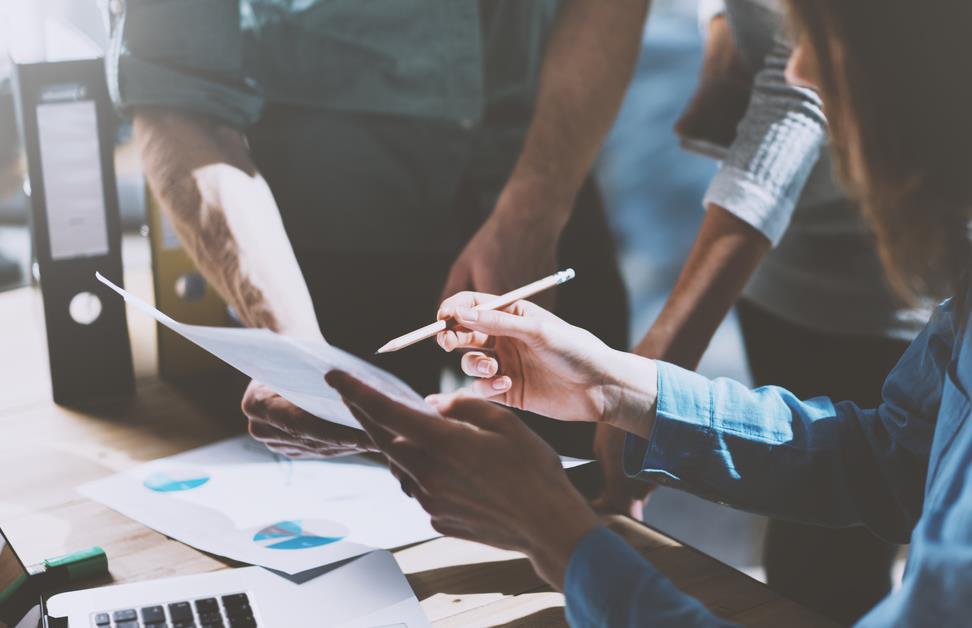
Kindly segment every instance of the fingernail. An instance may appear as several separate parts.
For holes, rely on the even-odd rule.
[[[469,308],[458,308],[456,311],[456,315],[462,320],[472,322],[478,320],[479,312],[476,310]]]
[[[495,390],[504,390],[510,387],[511,383],[510,379],[506,377],[502,377],[492,382],[492,388]]]
[[[341,371],[337,370],[332,370],[324,375],[325,382],[340,392],[345,389],[346,389],[349,383],[347,375]]]
[[[483,359],[478,362],[477,367],[478,372],[482,374],[486,375],[490,374],[492,370],[492,365],[489,359]]]

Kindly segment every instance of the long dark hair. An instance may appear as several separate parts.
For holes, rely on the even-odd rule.
[[[972,190],[972,0],[788,0],[795,36],[811,49],[819,69],[820,91],[826,107],[842,180],[858,202],[875,233],[880,254],[891,284],[905,297],[962,294],[972,255],[969,232]]]

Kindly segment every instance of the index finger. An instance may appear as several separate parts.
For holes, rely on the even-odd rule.
[[[479,334],[450,325],[446,330],[438,333],[436,337],[437,344],[446,351],[450,352],[459,347],[475,344],[479,348],[485,348],[491,340],[483,334]],[[454,318],[457,309],[466,308],[472,308],[495,297],[491,294],[471,291],[462,291],[444,300],[440,306],[436,316],[438,320],[449,320]]]
[[[375,423],[396,434],[418,441],[436,440],[447,435],[454,427],[437,415],[433,414],[431,408],[429,412],[424,412],[395,401],[346,373],[334,369],[325,375],[326,382],[339,393],[346,404],[352,404],[362,411]]]
[[[497,295],[487,293],[468,291],[462,291],[444,300],[441,304],[437,313],[437,320],[445,320],[452,318],[457,308],[471,308],[488,301],[495,299]]]

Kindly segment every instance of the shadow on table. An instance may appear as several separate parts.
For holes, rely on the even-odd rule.
[[[417,597],[422,600],[436,594],[455,595],[493,594],[514,595],[535,591],[547,585],[536,575],[530,562],[525,558],[440,567],[410,574],[407,577]]]

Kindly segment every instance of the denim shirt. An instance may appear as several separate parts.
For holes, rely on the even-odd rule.
[[[710,380],[674,366],[659,362],[657,416],[649,440],[628,437],[623,462],[629,475],[687,490],[734,507],[785,519],[837,527],[863,524],[890,542],[912,543],[902,588],[886,598],[859,622],[861,626],[917,626],[965,624],[972,615],[972,434],[969,393],[972,388],[972,336],[968,331],[968,315],[960,316],[951,300],[938,308],[931,320],[886,379],[881,407],[868,409],[822,397],[803,401],[777,386],[752,390],[727,379]],[[614,534],[600,527],[583,538],[571,557],[566,578],[567,613],[573,626],[709,626],[726,624],[697,601],[679,592],[665,577]]]

